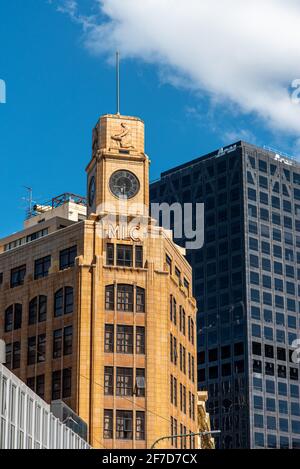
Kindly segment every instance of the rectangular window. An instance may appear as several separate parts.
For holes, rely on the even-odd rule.
[[[256,201],[256,190],[252,189],[253,188],[248,188],[248,196],[249,200]]]
[[[259,186],[262,188],[268,189],[268,180],[267,178],[263,176],[259,176]]]
[[[250,205],[249,203],[248,208],[248,214],[250,217],[257,218],[257,207],[253,205]]]
[[[137,326],[136,329],[136,353],[139,354],[145,354],[145,328],[141,326]]]
[[[176,326],[177,320],[177,304],[176,299],[172,296],[174,295],[170,295],[170,319]]]
[[[267,173],[267,162],[263,160],[260,159],[259,162],[259,169],[262,173],[263,172]]]
[[[145,412],[139,411],[137,411],[136,414],[136,440],[145,440]]]
[[[172,274],[172,260],[166,253],[166,262],[167,268],[170,274]]]
[[[112,367],[105,367],[104,370],[104,394],[107,395],[113,395],[114,393],[114,368]]]
[[[114,285],[109,285],[105,287],[105,309],[111,311],[113,311],[115,302],[114,301]]]
[[[116,384],[116,394],[119,396],[132,396],[133,394],[133,369],[131,368],[124,368],[118,367],[117,369]]]
[[[104,430],[104,434],[103,435],[104,439],[113,439],[113,410],[104,409],[104,422],[103,426]]]
[[[118,325],[117,328],[117,334],[116,349],[117,353],[133,354],[133,328],[132,326],[128,326]]]
[[[72,371],[71,368],[68,368],[63,370],[63,391],[62,395],[63,399],[66,398],[71,397],[71,376]]]
[[[37,363],[44,362],[46,358],[46,334],[40,334],[39,336],[38,334],[37,353]]]
[[[51,255],[35,260],[34,271],[34,279],[36,280],[48,276],[49,271],[51,264]]]
[[[190,285],[187,279],[185,277],[184,280],[184,286],[186,290],[188,297],[189,295],[190,289]]]
[[[7,368],[11,369],[11,370],[20,368],[20,358],[21,344],[18,340],[18,342],[14,342],[12,345],[11,343],[6,345],[6,364]]]
[[[10,287],[13,288],[24,284],[24,281],[26,273],[26,265],[25,265],[18,267],[11,270],[11,278]]]
[[[28,365],[31,365],[37,363],[44,362],[45,360],[46,346],[46,334],[40,334],[40,335],[28,338],[28,342],[27,361]]]
[[[52,400],[55,400],[67,398],[71,396],[71,381],[72,369],[70,368],[66,368],[68,369],[58,370],[53,372],[52,375]]]
[[[137,397],[145,397],[146,380],[145,379],[145,369],[141,368],[137,368],[136,371],[136,387],[135,392]]]
[[[116,414],[116,439],[127,440],[132,440],[133,436],[133,412],[131,411],[117,411]]]
[[[75,259],[77,256],[77,246],[73,246],[71,247],[60,251],[60,270],[63,270],[67,268],[72,267],[75,265]]]
[[[38,377],[37,375],[36,386],[36,394],[43,399],[44,399],[45,389],[45,375],[39,375]]]
[[[119,244],[121,245],[117,245],[117,264],[118,266],[127,267],[132,267],[133,265],[133,248],[131,245]]]
[[[179,284],[180,286],[181,284],[181,273],[179,269],[175,266],[175,276],[177,277]]]
[[[56,400],[61,399],[61,370],[57,370],[52,373],[52,400]]]
[[[53,359],[56,359],[61,357],[62,355],[62,329],[58,329],[53,332]]]
[[[260,203],[263,204],[268,205],[269,203],[269,198],[267,193],[261,192],[259,193],[260,199]]]
[[[35,378],[35,377],[28,378],[27,381],[27,386],[33,391],[40,397],[43,399],[44,399],[45,387],[45,375],[40,375],[36,377],[36,381]]]
[[[136,312],[145,312],[145,291],[143,288],[137,287],[136,290]]]
[[[114,351],[114,325],[110,324],[105,324],[105,332],[104,351],[107,353],[113,353]]]
[[[68,326],[64,328],[64,337],[63,350],[64,356],[66,356],[72,354],[72,350],[73,334],[73,328],[72,326]]]
[[[174,365],[177,365],[177,341],[176,337],[174,337],[171,333],[170,335],[170,358],[172,363],[174,363]]]
[[[118,311],[122,311],[133,312],[133,286],[131,285],[126,285],[118,284],[117,289],[117,307]]]
[[[107,243],[106,246],[106,264],[110,266],[114,265],[114,244],[110,243]]]
[[[138,268],[143,268],[143,246],[141,246],[137,245],[136,247],[135,245],[135,267]]]

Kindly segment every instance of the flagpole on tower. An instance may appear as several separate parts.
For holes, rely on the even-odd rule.
[[[120,54],[118,50],[116,53],[116,86],[117,108],[117,114],[120,115]]]

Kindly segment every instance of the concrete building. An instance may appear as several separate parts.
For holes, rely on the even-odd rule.
[[[67,194],[54,199],[50,204],[35,207],[35,211],[25,223],[24,230],[0,241],[0,335],[7,343],[7,366],[39,395],[49,403],[60,398],[88,424],[90,445],[97,448],[150,448],[156,439],[164,436],[197,431],[196,334],[196,302],[192,295],[192,270],[184,256],[184,250],[172,242],[171,232],[156,226],[149,216],[149,161],[144,149],[144,123],[138,118],[116,115],[102,116],[93,131],[92,157],[87,167],[87,209],[83,198]],[[195,447],[195,438],[163,441],[160,447]]]
[[[292,362],[293,342],[300,334],[299,320],[300,240],[300,165],[294,160],[270,150],[257,147],[241,141],[162,173],[160,180],[151,185],[151,202],[197,202],[205,204],[205,243],[202,249],[188,252],[187,257],[193,268],[194,292],[198,307],[198,385],[200,390],[208,389],[208,410],[212,419],[212,428],[221,430],[221,436],[215,439],[217,446],[223,448],[300,448],[299,364]],[[174,240],[183,245],[184,240]]]
[[[0,449],[91,449],[87,442],[60,420],[54,416],[49,405],[38,396],[27,386],[3,365],[0,362]]]

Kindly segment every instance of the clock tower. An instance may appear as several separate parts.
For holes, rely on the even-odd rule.
[[[88,207],[88,216],[120,213],[135,216],[148,216],[149,212],[149,160],[144,150],[144,122],[136,117],[108,114],[101,117],[93,130],[92,158],[86,169],[87,173]]]

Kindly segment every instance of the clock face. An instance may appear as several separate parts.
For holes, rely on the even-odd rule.
[[[92,206],[94,202],[95,196],[95,177],[93,176],[90,181],[89,186],[89,191],[88,195],[89,201],[89,205]]]
[[[138,178],[134,174],[129,171],[125,170],[118,170],[112,174],[109,184],[110,189],[113,194],[114,195],[119,198],[129,199],[134,197],[138,192],[140,188],[140,184]]]

